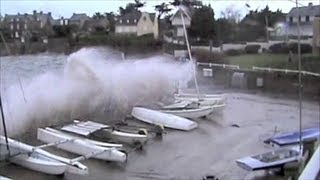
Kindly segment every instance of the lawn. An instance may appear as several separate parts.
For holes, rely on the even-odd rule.
[[[251,69],[253,65],[254,66],[263,67],[280,68],[287,69],[298,69],[298,59],[296,55],[293,55],[292,61],[290,63],[289,60],[289,55],[285,54],[269,54],[265,53],[267,54],[247,54],[235,56],[227,56],[226,59],[229,63],[235,65],[239,65],[241,69],[242,68],[246,68]],[[307,54],[302,56],[302,70],[310,71],[315,72],[320,72],[320,57],[315,57],[310,54]]]

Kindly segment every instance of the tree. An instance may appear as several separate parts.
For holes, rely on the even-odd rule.
[[[162,2],[164,3],[159,4],[161,5],[157,5],[156,4],[155,9],[158,13],[158,20],[160,19],[161,15],[165,14],[165,15],[169,13],[172,9],[168,7],[169,5],[169,4]]]
[[[93,16],[92,18],[95,19],[103,19],[104,17],[104,15],[99,12],[96,12]]]
[[[214,38],[215,34],[215,25],[214,12],[210,5],[209,6],[203,5],[201,7],[195,8],[192,16],[191,25],[189,29],[189,33],[191,37],[205,39],[210,39]]]
[[[183,5],[189,7],[200,7],[202,6],[202,2],[199,0],[172,0],[174,1],[170,2],[171,5],[176,6]]]
[[[112,12],[107,13],[109,12],[107,12],[103,14],[105,15],[105,16],[109,22],[110,30],[112,32],[116,31],[115,30],[115,17],[116,17],[114,13]]]
[[[145,1],[143,4],[140,0],[135,0],[135,2],[133,3],[128,3],[125,8],[121,7],[119,7],[119,11],[120,15],[122,15],[133,12],[140,12],[139,9],[140,8],[144,6],[145,5]]]

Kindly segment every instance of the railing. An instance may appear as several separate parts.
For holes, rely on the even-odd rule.
[[[205,63],[197,62],[198,67],[200,65],[205,65],[211,67],[220,67],[232,69],[239,69],[241,68],[237,65],[224,64],[210,63]]]
[[[296,73],[296,74],[300,72],[298,70],[283,69],[275,68],[258,67],[253,66],[252,69],[257,71],[261,71],[276,72],[292,73]],[[307,71],[301,71],[302,74],[304,75],[308,75],[320,77],[320,74],[318,73],[311,72]]]

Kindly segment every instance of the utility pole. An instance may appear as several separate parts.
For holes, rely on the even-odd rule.
[[[269,37],[268,24],[268,19],[267,15],[265,15],[265,19],[266,25],[265,27],[266,31],[266,41],[269,42]]]
[[[298,39],[298,61],[299,79],[299,113],[299,143],[300,141],[299,146],[300,151],[302,151],[302,117],[302,87],[301,66],[301,44],[300,25],[300,19],[301,19],[299,7],[298,2],[298,0],[296,0],[296,5],[298,17],[297,25]]]

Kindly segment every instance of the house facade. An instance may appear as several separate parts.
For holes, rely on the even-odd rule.
[[[16,39],[34,36],[49,36],[53,34],[52,23],[53,25],[54,21],[51,15],[51,12],[45,13],[41,12],[43,11],[38,12],[34,11],[33,14],[21,14],[19,13],[15,15],[8,15],[6,14],[3,20],[3,27],[7,33],[9,33],[11,37]]]
[[[133,34],[139,36],[145,35],[148,34],[153,34],[154,38],[158,38],[158,21],[156,15],[153,13],[141,12],[135,11],[137,12],[128,13],[124,15],[117,18],[115,26],[115,33],[118,34]]]
[[[82,29],[85,22],[85,21],[90,20],[90,17],[85,14],[86,13],[82,13],[76,14],[78,13],[73,13],[73,14],[70,18],[68,23],[70,24],[68,25],[74,25],[78,27],[80,29]]]
[[[87,20],[85,21],[82,29],[87,32],[91,33],[95,32],[102,31],[106,32],[109,31],[109,23],[108,19],[104,18],[100,19],[93,19]]]
[[[320,55],[320,17],[316,17],[314,20],[313,25],[313,54],[316,55]]]
[[[316,17],[320,17],[320,5],[314,5],[311,3],[308,4],[310,5],[302,7],[299,7],[299,11],[296,7],[291,9],[289,13],[287,14],[286,19],[286,27],[284,32],[289,36],[297,36],[298,34],[297,22],[299,21],[300,22],[301,36],[308,37],[312,37],[313,35],[313,23]]]
[[[191,14],[190,10],[186,7],[182,5],[181,5],[179,6],[178,6],[175,12],[170,19],[172,26],[174,26],[174,35],[176,38],[180,38],[180,39],[184,37],[184,34],[183,21],[185,25],[187,29],[191,24]],[[183,17],[183,20],[182,19],[181,17]]]

